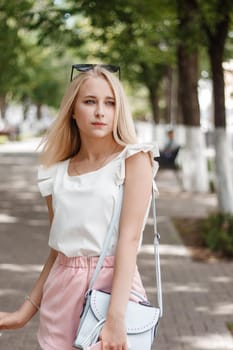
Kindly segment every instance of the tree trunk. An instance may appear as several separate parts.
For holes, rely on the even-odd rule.
[[[232,169],[232,165],[230,161],[230,148],[226,136],[226,132],[225,128],[217,127],[215,130],[215,149],[216,153],[215,160],[216,176],[217,174],[216,184],[218,203],[220,211],[224,213],[233,213],[233,188]]]
[[[180,157],[182,161],[182,175],[183,189],[187,191],[200,192],[209,192],[209,184],[207,164],[206,158],[202,151],[205,149],[205,141],[204,136],[199,127],[191,126],[186,126],[186,140],[185,147],[180,151],[181,153]]]
[[[158,124],[159,122],[159,108],[158,101],[157,90],[156,88],[154,89],[150,87],[149,90],[149,99],[151,106],[153,118],[155,124]]]
[[[0,95],[0,109],[1,117],[4,121],[5,120],[7,105],[6,99],[6,95]]]
[[[182,42],[178,48],[178,63],[179,85],[180,101],[184,124],[187,126],[200,126],[200,111],[198,99],[198,92],[197,88],[198,82],[198,53],[197,49],[191,52],[187,51],[187,50]]]
[[[186,191],[207,192],[209,191],[207,160],[205,154],[205,147],[204,136],[200,128],[200,110],[199,106],[197,84],[198,86],[198,52],[197,48],[192,48],[192,51],[184,39],[179,45],[177,54],[178,56],[179,91],[179,97],[182,115],[186,130],[186,142],[180,153],[180,159],[181,161],[183,186]],[[189,18],[191,9],[187,12],[182,12],[182,19],[180,22],[180,32],[185,31],[187,23],[190,24],[187,18]]]
[[[157,124],[159,122],[160,116],[160,111],[158,103],[158,93],[160,84],[167,71],[167,65],[161,64],[157,64],[155,65],[153,71],[150,66],[148,66],[143,62],[141,62],[140,65],[142,69],[143,73],[143,80],[148,90],[149,94],[149,100],[151,107],[154,122]]]
[[[171,124],[171,114],[172,100],[171,102],[172,94],[172,69],[173,68],[169,67],[165,78],[164,81],[164,86],[165,84],[164,90],[166,102],[165,115],[165,123],[170,124]]]
[[[214,32],[212,32],[204,26],[208,39],[208,50],[210,59],[213,83],[214,106],[215,136],[215,147],[216,155],[215,159],[217,182],[217,195],[219,203],[219,207],[220,211],[226,213],[228,212],[233,213],[233,178],[231,165],[230,148],[227,142],[226,131],[225,93],[224,74],[222,64],[223,60],[225,43],[229,26],[229,15],[227,10],[222,3],[219,3],[220,8],[226,11],[224,16],[222,13],[222,19],[216,25]]]
[[[171,96],[171,114],[170,118],[171,122],[172,125],[179,124],[180,121],[179,120],[178,116],[179,110],[178,91],[178,81],[177,72],[178,71],[174,70],[172,72],[172,77]]]
[[[39,104],[36,105],[36,110],[37,120],[40,120],[42,116],[42,114],[41,107],[43,107]]]
[[[226,126],[225,100],[225,93],[224,74],[222,65],[224,52],[221,44],[216,46],[216,42],[211,42],[209,49],[209,54],[211,66],[213,85],[214,110],[214,119],[215,127],[225,128]]]
[[[179,82],[179,75],[178,73],[177,92],[177,101],[178,105],[177,110],[177,122],[178,124],[182,124],[184,125],[183,115],[182,108],[182,90],[181,92],[182,87],[180,83]]]
[[[26,96],[24,96],[22,100],[23,110],[23,120],[27,120],[27,117],[30,106],[30,98]]]

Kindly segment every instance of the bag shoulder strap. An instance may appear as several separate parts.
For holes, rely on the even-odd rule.
[[[108,248],[111,240],[116,221],[120,213],[121,206],[123,195],[123,185],[120,185],[119,194],[118,199],[116,204],[111,222],[106,236],[105,239],[101,254],[99,258],[94,272],[90,282],[89,285],[87,293],[92,289],[96,279],[102,266],[107,253]]]
[[[116,221],[120,213],[122,200],[123,196],[123,185],[120,185],[119,196],[115,208],[111,222],[105,240],[101,254],[99,258],[94,272],[92,277],[86,294],[89,294],[93,286],[102,266],[107,253],[107,252],[112,236]],[[153,188],[152,190],[152,207],[153,215],[154,237],[154,254],[156,265],[156,273],[157,295],[157,301],[160,311],[160,317],[162,317],[163,311],[162,295],[161,276],[160,266],[159,247],[160,236],[157,230],[155,196]]]
[[[153,217],[154,237],[154,255],[155,261],[156,275],[157,295],[157,301],[160,311],[160,318],[162,317],[163,313],[163,307],[162,292],[161,273],[160,266],[160,262],[159,247],[160,235],[158,232],[157,228],[156,209],[156,202],[155,193],[153,189],[152,190],[152,205]]]

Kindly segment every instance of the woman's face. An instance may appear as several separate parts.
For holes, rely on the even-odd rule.
[[[115,112],[115,98],[112,90],[108,82],[104,78],[98,77],[90,77],[82,84],[78,94],[75,101],[74,107],[74,111],[73,116],[79,129],[80,134],[81,138],[97,138],[112,137],[113,129],[113,124]]]

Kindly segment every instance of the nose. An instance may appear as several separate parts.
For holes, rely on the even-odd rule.
[[[100,102],[97,106],[95,113],[95,116],[100,118],[104,117],[104,107]]]

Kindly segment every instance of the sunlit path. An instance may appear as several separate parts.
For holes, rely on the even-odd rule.
[[[213,195],[192,195],[180,191],[179,183],[176,176],[169,172],[159,172],[157,182],[160,192],[160,196],[158,200],[158,224],[161,237],[161,245],[160,249],[163,287],[164,307],[164,316],[159,327],[158,336],[153,350],[233,350],[233,339],[226,326],[226,322],[233,322],[233,263],[226,262],[202,263],[192,261],[189,250],[184,247],[178,234],[172,223],[172,217],[186,217],[204,215],[216,205],[216,201]],[[31,142],[26,142],[19,153],[19,143],[8,145],[8,150],[3,151],[3,146],[0,146],[0,227],[1,233],[0,256],[0,309],[13,310],[17,307],[28,293],[40,270],[48,253],[47,241],[49,228],[45,204],[38,191],[36,182],[37,160],[38,155],[34,151],[34,147],[38,140]],[[149,298],[155,303],[155,270],[152,245],[153,235],[152,217],[150,215],[144,235],[144,242],[139,258],[139,265]],[[36,340],[38,321],[36,316],[28,326],[21,330],[1,332],[0,341],[0,350],[39,350]]]

